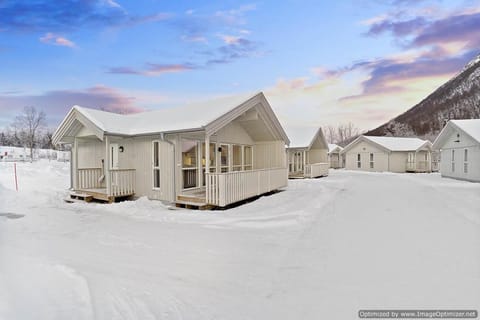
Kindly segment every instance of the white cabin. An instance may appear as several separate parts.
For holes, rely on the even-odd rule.
[[[294,145],[288,148],[287,149],[287,153],[289,173],[289,178],[311,178],[323,176],[327,176],[329,167],[328,158],[328,145],[322,130],[320,127],[314,134],[306,135],[304,134],[293,140]],[[308,136],[308,141],[304,138]]]
[[[345,155],[345,168],[349,170],[357,170],[379,172],[395,172],[399,173],[406,172],[431,172],[431,158],[432,144],[428,141],[416,138],[363,136],[362,135],[345,147],[341,154]]]
[[[224,206],[287,186],[287,175],[285,146],[289,144],[289,140],[263,93],[259,93],[253,96],[226,98],[200,103],[194,103],[181,107],[127,115],[123,115],[74,106],[53,135],[54,144],[72,144],[72,187],[75,191],[90,194],[95,198],[111,202],[117,198],[136,195],[180,204],[202,206]]]
[[[440,172],[442,176],[452,178],[470,181],[480,182],[480,119],[471,119],[467,120],[450,120],[437,137],[433,145],[434,149],[440,150]]]
[[[344,157],[341,153],[343,149],[342,147],[336,144],[328,144],[328,158],[330,166],[330,168],[336,169],[343,168],[345,165],[345,161]]]

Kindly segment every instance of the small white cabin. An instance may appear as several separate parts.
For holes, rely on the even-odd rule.
[[[4,146],[0,146],[0,161],[10,162],[27,161],[31,161],[30,148],[16,147]],[[34,151],[34,160],[36,155],[35,150]]]
[[[304,133],[294,140],[295,144],[287,149],[287,153],[289,173],[289,178],[311,178],[323,176],[327,176],[329,167],[328,158],[328,145],[322,130],[320,127],[313,135],[311,134],[307,135]],[[308,140],[304,139],[308,136]]]
[[[467,120],[450,120],[440,133],[433,145],[434,149],[440,150],[440,172],[442,176],[452,178],[476,182],[480,182],[480,119],[471,119]]]
[[[72,108],[54,134],[53,139],[54,144],[72,144],[72,187],[77,193],[88,194],[95,198],[111,202],[117,198],[135,195],[186,205],[223,207],[233,203],[287,186],[287,175],[285,146],[289,144],[289,140],[263,93],[259,93],[253,96],[226,98],[199,103],[194,103],[181,107],[127,115],[116,114],[77,106]]]
[[[328,144],[328,158],[330,166],[330,168],[337,169],[342,168],[345,166],[345,162],[344,157],[341,153],[343,149],[342,147],[336,144]]]
[[[431,172],[431,158],[432,144],[428,141],[416,138],[363,136],[362,135],[345,147],[341,154],[345,155],[345,168],[349,170],[356,170],[380,172],[395,172],[399,173],[406,172]]]

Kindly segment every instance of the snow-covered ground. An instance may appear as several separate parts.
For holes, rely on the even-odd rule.
[[[14,192],[13,163],[0,163],[0,319],[356,319],[359,309],[439,308],[448,309],[457,308],[480,309],[480,184],[443,179],[437,174],[387,174],[332,171],[328,178],[290,181],[287,190],[230,210],[210,211],[170,210],[159,202],[142,199],[109,205],[97,204],[68,204],[63,202],[69,182],[69,164],[44,161],[17,164],[20,192]]]

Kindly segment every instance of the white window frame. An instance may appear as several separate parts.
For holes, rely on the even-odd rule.
[[[203,170],[201,160],[201,149],[202,145],[200,140],[187,138],[182,137],[180,142],[181,144],[181,148],[183,148],[183,141],[189,141],[195,143],[196,151],[195,157],[196,165],[195,167],[185,167],[183,161],[183,152],[181,152],[181,184],[182,190],[190,190],[198,188],[202,186],[202,174]],[[184,182],[184,176],[183,176],[185,171],[193,171],[196,170],[196,178],[195,176],[196,181],[195,186],[185,188],[183,184]]]
[[[160,159],[160,141],[158,140],[153,140],[152,143],[152,190],[160,190],[161,188],[161,180]],[[158,163],[159,164],[155,165],[155,144],[157,144],[157,157]],[[159,187],[155,186],[155,174],[157,170],[158,172],[158,186]]]
[[[361,168],[361,155],[359,152],[357,155],[357,168]]]
[[[452,151],[451,154],[451,172],[454,173],[455,171],[455,149],[450,150]]]
[[[466,175],[468,172],[468,150],[466,147],[464,150],[464,162],[463,171]]]
[[[370,153],[369,158],[370,162],[369,160],[370,164],[370,169],[373,169],[374,167],[374,153]]]

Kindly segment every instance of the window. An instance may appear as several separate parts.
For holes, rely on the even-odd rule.
[[[373,169],[374,167],[374,154],[372,153],[370,153],[370,168]]]
[[[182,175],[183,187],[184,189],[188,188],[192,188],[197,186],[197,172],[198,170],[197,165],[198,143],[197,141],[183,139],[182,142]]]
[[[155,189],[159,189],[160,187],[160,176],[159,149],[159,142],[154,140],[153,145],[153,151],[152,149],[153,155],[153,188]]]
[[[452,150],[451,157],[451,172],[455,172],[455,150]]]
[[[357,168],[361,168],[361,154],[357,154]]]
[[[216,171],[216,158],[215,147],[215,143],[210,143],[209,146],[209,172],[211,173],[215,173]],[[202,143],[202,172],[203,178],[202,185],[205,186],[206,184],[206,178],[205,174],[206,170],[206,152],[205,143]]]
[[[233,162],[233,171],[241,171],[242,169],[242,148],[244,148],[240,145],[233,145],[232,147],[233,157],[232,158]]]
[[[468,173],[468,149],[464,149],[464,172],[465,174]]]
[[[244,170],[252,170],[253,157],[252,148],[251,146],[244,146]]]
[[[209,168],[211,173],[214,172],[216,172],[216,160],[215,147],[215,143],[210,143],[209,148]],[[206,152],[205,143],[202,143],[202,167],[205,168],[206,164],[206,155],[205,150]]]
[[[222,173],[230,171],[229,170],[229,146],[227,145],[221,145],[220,148],[220,170]]]

